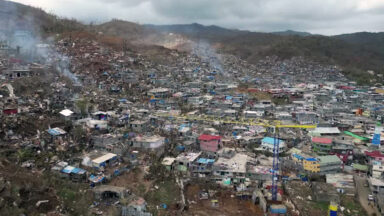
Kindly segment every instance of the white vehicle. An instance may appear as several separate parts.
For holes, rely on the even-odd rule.
[[[374,201],[374,196],[371,194],[369,194],[368,197],[368,201]]]

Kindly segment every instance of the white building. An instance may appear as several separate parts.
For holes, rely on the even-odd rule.
[[[269,151],[269,152],[273,153],[275,143],[276,144],[278,144],[279,152],[283,152],[286,151],[286,143],[282,140],[281,140],[274,138],[270,137],[266,137],[262,139],[261,145],[261,149],[265,151]]]
[[[244,154],[238,153],[237,153],[233,156],[229,158],[225,157],[219,157],[217,161],[213,164],[213,175],[217,182],[220,182],[224,184],[224,185],[228,185],[234,183],[244,183],[246,176],[246,169],[248,158],[248,156]]]
[[[138,148],[146,149],[151,150],[155,150],[164,147],[165,142],[165,138],[160,136],[155,135],[153,136],[136,136],[132,142],[132,146]]]

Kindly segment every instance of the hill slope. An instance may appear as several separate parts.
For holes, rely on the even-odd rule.
[[[331,36],[312,35],[305,33],[291,31],[270,33],[261,33],[226,29],[214,26],[205,26],[197,24],[189,25],[157,26],[151,28],[166,32],[171,32],[185,35],[196,40],[206,40],[216,45],[220,51],[237,55],[246,60],[252,63],[267,55],[275,55],[284,58],[289,58],[295,56],[304,56],[317,61],[335,64],[343,67],[346,75],[363,83],[367,83],[372,77],[365,71],[372,70],[378,73],[384,74],[384,33],[357,33],[345,35]]]
[[[15,30],[24,29],[39,33],[50,34],[71,31],[88,31],[93,33],[102,32],[106,36],[120,37],[132,42],[160,45],[169,48],[178,48],[179,44],[186,43],[191,40],[203,40],[212,44],[221,52],[234,54],[252,63],[268,55],[275,55],[282,58],[289,58],[295,56],[304,56],[318,61],[336,64],[344,68],[345,74],[362,82],[368,82],[372,77],[365,71],[370,70],[384,74],[384,33],[370,33],[366,32],[334,36],[330,37],[326,36],[312,35],[308,33],[291,31],[270,33],[262,33],[221,28],[217,26],[206,26],[194,23],[189,25],[165,25],[161,26],[149,25],[141,25],[120,20],[116,20],[95,26],[83,25],[75,20],[61,19],[54,15],[49,14],[39,9],[8,1],[0,0],[0,32],[10,33]]]
[[[28,6],[18,3],[2,0],[0,0],[0,32],[8,34],[16,30],[27,30],[32,32],[36,34],[43,34],[58,33],[71,30],[77,30],[86,27],[75,20],[62,19],[54,15],[47,13],[41,9]]]

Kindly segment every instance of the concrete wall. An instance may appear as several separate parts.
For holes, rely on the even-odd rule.
[[[200,140],[200,149],[204,151],[217,152],[219,149],[220,141],[218,140],[206,141]]]

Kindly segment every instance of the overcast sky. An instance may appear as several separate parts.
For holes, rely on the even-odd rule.
[[[281,31],[289,29],[300,31],[307,31],[313,33],[330,35],[362,31],[369,31],[373,32],[384,31],[384,0],[15,0],[16,2],[39,7],[63,17],[74,18],[86,22],[101,22],[116,18],[146,24],[180,24],[199,23],[207,25],[218,25],[223,27],[265,32],[276,31]]]

